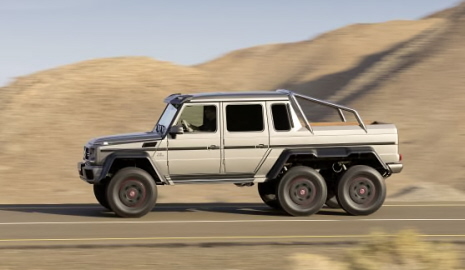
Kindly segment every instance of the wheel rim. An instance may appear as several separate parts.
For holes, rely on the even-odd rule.
[[[361,176],[353,179],[349,182],[349,195],[352,200],[353,201],[358,204],[365,205],[370,205],[373,200],[376,196],[376,188],[373,182],[369,179],[365,177]]]
[[[134,179],[127,179],[121,183],[119,190],[119,198],[122,203],[126,206],[132,208],[140,206],[144,201],[146,197],[146,189],[142,182],[138,180]]]
[[[291,181],[289,191],[289,195],[293,203],[300,206],[310,206],[315,199],[316,195],[316,187],[312,181],[304,177],[297,177]]]

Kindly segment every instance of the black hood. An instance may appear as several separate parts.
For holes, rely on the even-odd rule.
[[[161,140],[161,135],[155,132],[138,132],[140,133],[136,133],[118,134],[109,136],[99,137],[93,139],[89,142],[90,144],[101,145],[112,145],[126,143],[153,141]]]

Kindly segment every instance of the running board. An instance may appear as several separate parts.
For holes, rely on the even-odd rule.
[[[252,183],[254,182],[254,178],[230,178],[210,179],[201,179],[195,178],[197,179],[180,179],[174,180],[176,179],[171,179],[171,181],[175,184],[186,184],[211,183]]]

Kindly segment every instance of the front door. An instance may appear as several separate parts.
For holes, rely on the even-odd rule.
[[[224,127],[224,166],[226,174],[243,174],[250,175],[255,173],[269,148],[269,133],[266,121],[265,102],[249,102],[245,103],[227,102],[222,105],[224,113],[223,119]]]
[[[175,121],[175,125],[183,125],[184,129],[184,134],[180,134],[173,138],[168,135],[168,164],[170,177],[174,180],[178,179],[200,178],[210,175],[217,175],[220,173],[221,159],[221,143],[219,117],[219,103],[207,103],[203,104],[185,104]]]

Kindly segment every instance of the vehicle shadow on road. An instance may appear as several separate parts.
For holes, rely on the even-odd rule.
[[[158,203],[147,216],[155,215],[158,213],[192,213],[192,217],[195,217],[195,213],[212,213],[236,215],[269,216],[291,217],[283,211],[274,209],[263,204],[257,203]],[[12,212],[44,214],[52,215],[65,216],[89,217],[96,218],[117,218],[113,212],[104,208],[98,204],[16,204],[12,205],[4,204],[0,206],[0,213],[5,211]],[[322,208],[316,215],[339,216],[348,214],[339,209]],[[171,216],[164,215],[165,218],[171,218]]]
[[[15,212],[37,214],[46,214],[64,216],[98,217],[106,218],[114,216],[114,213],[104,208],[98,204],[2,204],[0,207],[0,212]]]

